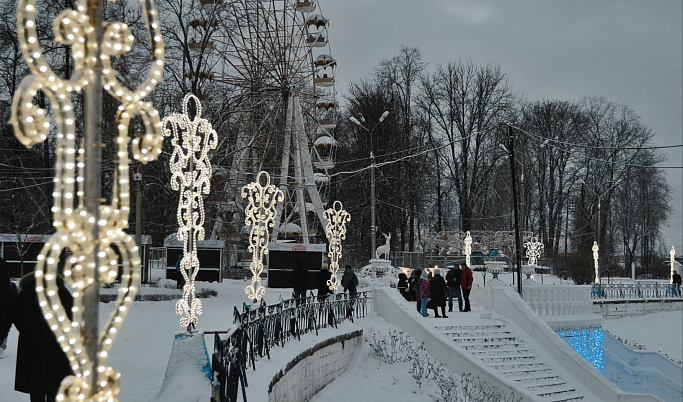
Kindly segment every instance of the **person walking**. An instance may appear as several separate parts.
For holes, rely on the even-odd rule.
[[[423,270],[420,277],[420,305],[421,313],[423,317],[428,317],[427,308],[427,303],[429,299],[430,295],[430,289],[428,277],[429,273],[425,270]]]
[[[471,269],[466,265],[462,265],[463,268],[461,278],[461,284],[462,294],[465,304],[463,312],[467,312],[471,311],[469,296],[472,288],[473,281],[473,277]]]
[[[449,312],[452,312],[453,308],[453,294],[457,295],[459,311],[463,312],[463,303],[460,286],[462,271],[460,268],[460,264],[455,263],[451,269],[450,268],[446,276],[446,280],[448,288],[449,296]]]
[[[348,290],[351,297],[355,296],[357,293],[358,280],[357,276],[354,271],[350,265],[346,265],[341,281],[341,284],[345,292]]]
[[[327,264],[324,263],[320,270],[316,275],[315,283],[316,283],[317,292],[318,300],[323,301],[327,295],[331,293],[327,281],[331,279],[331,272],[327,268]]]
[[[433,308],[435,313],[435,318],[448,318],[445,313],[447,292],[447,285],[438,268],[435,268],[433,272],[433,277],[431,281],[429,281],[430,289],[430,296],[433,304]],[[438,308],[441,308],[442,316],[440,316],[438,312]]]
[[[4,259],[0,258],[0,358],[4,358],[7,345],[7,340],[12,323],[12,312],[14,304],[18,294],[17,286],[10,280],[7,263]]]
[[[34,273],[32,272],[20,279],[20,289],[13,312],[13,322],[19,332],[15,378],[15,390],[30,394],[30,402],[52,402],[56,400],[56,395],[63,378],[69,375],[73,375],[69,362],[44,318],[38,302]],[[72,318],[73,297],[64,285],[64,279],[58,275],[57,279],[59,299],[69,318]]]
[[[308,272],[304,269],[300,260],[297,260],[293,271],[291,275],[291,281],[293,289],[293,294],[295,299],[297,299],[297,303],[299,303],[306,298],[307,287],[308,277]]]
[[[675,292],[678,297],[681,297],[681,289],[682,279],[681,275],[676,272],[678,271],[674,271],[673,274],[672,281],[673,279],[674,288]]]

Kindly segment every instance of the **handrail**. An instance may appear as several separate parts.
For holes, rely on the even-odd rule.
[[[681,298],[681,295],[677,291],[674,284],[656,283],[644,284],[639,283],[635,284],[592,284],[591,299],[668,299]]]
[[[248,385],[246,373],[247,366],[255,369],[257,360],[265,356],[270,360],[270,351],[273,346],[283,346],[294,337],[299,341],[302,334],[313,332],[318,336],[318,330],[329,326],[334,328],[347,319],[353,322],[354,318],[364,318],[367,314],[368,292],[359,292],[351,297],[347,293],[317,297],[312,295],[306,298],[282,300],[281,296],[279,302],[268,306],[263,299],[257,307],[243,304],[241,313],[236,306],[233,312],[233,324],[222,339],[219,333],[215,333],[214,344],[214,352],[212,356],[212,401],[229,402],[236,402],[241,389],[242,400],[246,402],[247,398],[245,389]]]

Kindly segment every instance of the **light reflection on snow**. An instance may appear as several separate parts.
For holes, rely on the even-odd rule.
[[[569,346],[597,368],[599,371],[604,373],[603,354],[603,331],[601,327],[594,327],[590,328],[581,328],[559,329],[555,332],[570,345]]]

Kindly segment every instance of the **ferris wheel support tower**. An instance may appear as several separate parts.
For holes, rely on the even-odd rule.
[[[292,145],[294,145],[294,166],[296,194],[295,207],[299,214],[302,232],[302,239],[304,244],[310,244],[308,229],[306,201],[304,190],[309,196],[313,205],[314,211],[323,228],[327,226],[327,220],[324,216],[324,207],[314,177],[311,155],[308,149],[308,141],[303,119],[299,97],[294,93],[289,96],[288,105],[287,127],[285,133],[284,145],[279,186],[283,193],[287,192],[289,170],[290,166],[289,157]],[[278,204],[272,237],[273,241],[277,241],[283,210],[283,204]]]

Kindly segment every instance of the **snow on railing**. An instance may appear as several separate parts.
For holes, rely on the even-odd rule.
[[[270,349],[276,345],[282,346],[293,338],[300,340],[301,334],[313,332],[317,335],[319,329],[329,327],[337,328],[338,324],[348,319],[353,322],[354,318],[364,318],[367,314],[367,292],[359,292],[353,296],[346,294],[333,294],[320,298],[313,296],[297,299],[280,300],[277,304],[267,305],[262,298],[260,305],[254,306],[243,304],[243,312],[234,307],[234,325],[225,333],[215,332],[214,351],[212,358],[212,400],[223,402],[237,401],[241,389],[242,400],[246,402],[245,388],[248,384],[245,369],[250,365],[254,370],[256,360],[265,356],[270,360]]]

